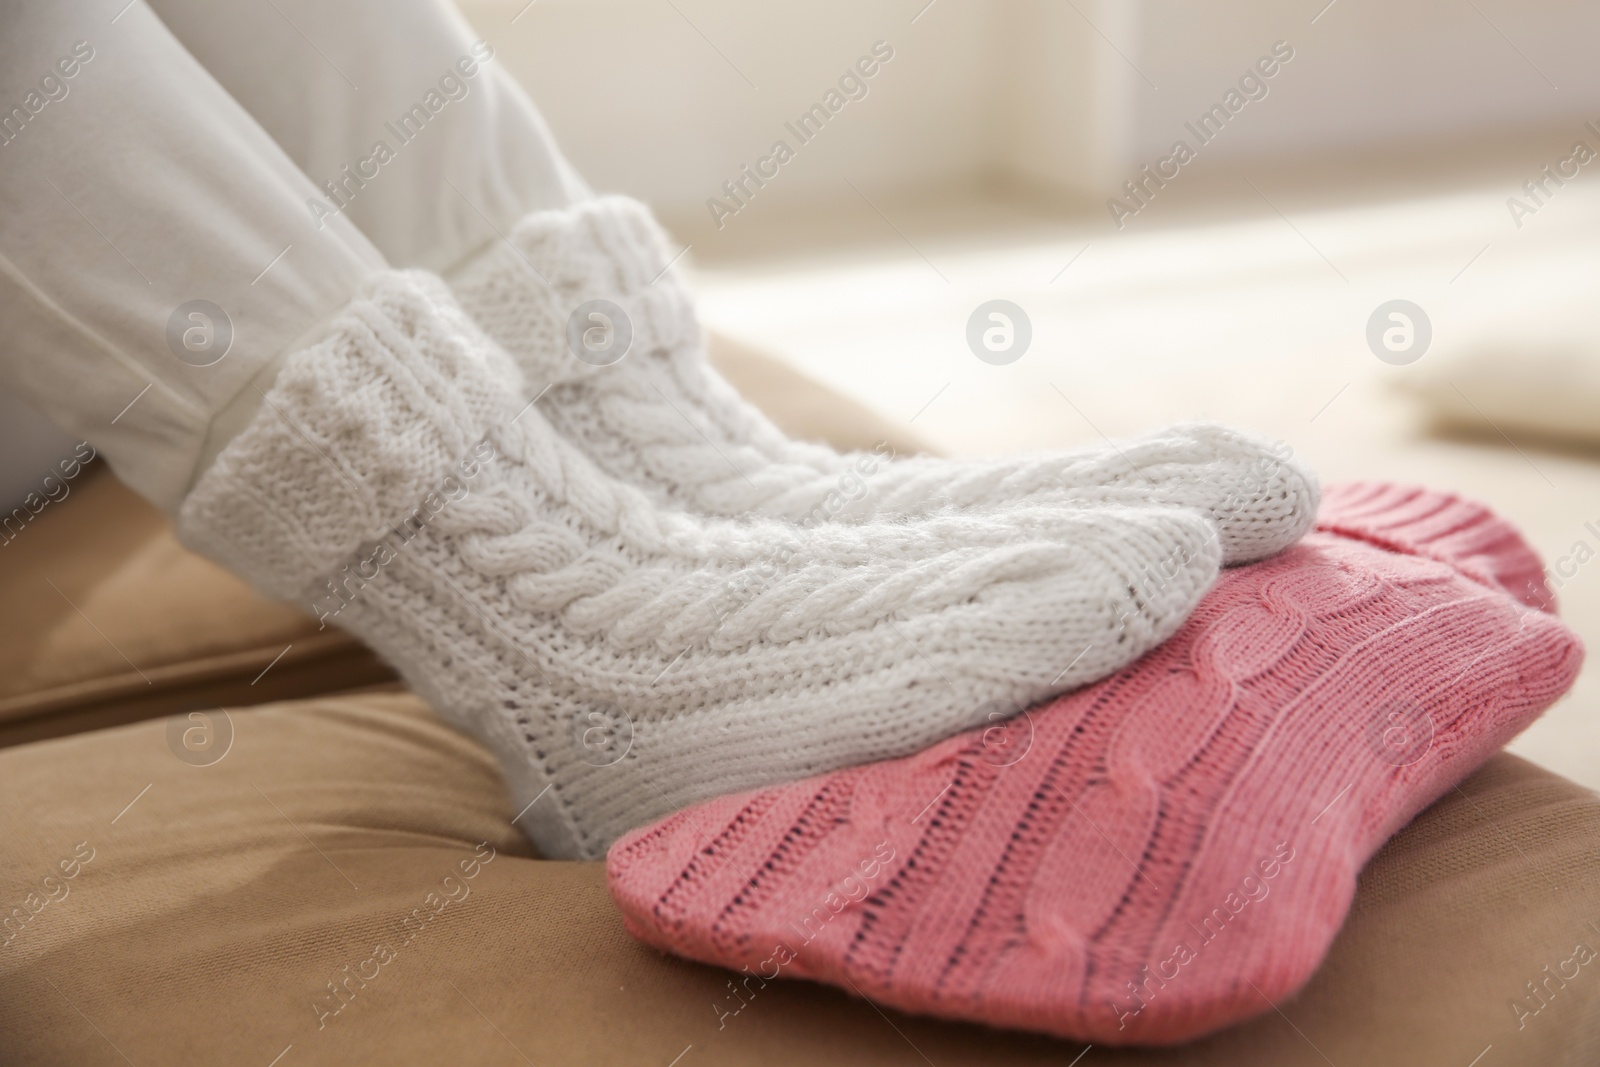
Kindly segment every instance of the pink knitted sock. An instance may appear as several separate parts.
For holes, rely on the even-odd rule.
[[[777,976],[814,978],[905,1010],[1112,1044],[1178,1042],[1263,1012],[1300,988],[1318,965],[1348,910],[1359,870],[1386,838],[1520,731],[1572,684],[1583,656],[1578,639],[1552,616],[1524,604],[1548,602],[1536,557],[1507,524],[1480,507],[1443,494],[1384,486],[1345,486],[1327,492],[1320,531],[1271,560],[1227,572],[1176,637],[1113,677],[989,728],[957,736],[916,755],[696,805],[618,840],[609,853],[609,888],[634,936],[681,955],[739,970],[747,995]]]

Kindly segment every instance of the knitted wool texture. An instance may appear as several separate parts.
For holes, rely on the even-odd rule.
[[[690,297],[672,266],[677,256],[643,204],[614,196],[524,217],[506,236],[450,274],[451,286],[474,319],[519,361],[533,396],[549,390],[543,407],[552,423],[608,473],[675,507],[712,515],[766,514],[803,522],[925,515],[944,508],[992,508],[1030,497],[1043,502],[1165,504],[1206,510],[1218,528],[1225,564],[1264,558],[1294,543],[1311,527],[1317,507],[1317,480],[1283,445],[1211,423],[1177,426],[1139,439],[1065,453],[964,461],[917,457],[895,462],[857,495],[848,482],[857,458],[788,438],[735,392],[708,364]],[[632,334],[631,347],[619,363],[598,367],[576,357],[574,345],[589,320],[574,312],[600,298],[624,308]]]
[[[1583,656],[1578,639],[1552,616],[1527,605],[1549,603],[1537,559],[1510,527],[1479,507],[1442,494],[1374,484],[1330,489],[1320,531],[1273,560],[1227,572],[1176,638],[1117,675],[993,729],[969,731],[914,756],[702,804],[623,838],[609,854],[610,889],[634,935],[671,952],[736,969],[740,1001],[777,976],[820,979],[900,1009],[1111,1044],[1179,1042],[1268,1010],[1299,989],[1317,967],[1349,908],[1359,870],[1384,840],[1521,730],[1572,684]]]
[[[419,272],[379,275],[315,341],[288,356],[259,414],[222,452],[182,505],[182,539],[274,595],[305,605],[363,638],[441,713],[484,740],[502,759],[529,837],[550,857],[598,857],[618,834],[695,801],[916,751],[1018,702],[1031,702],[1102,677],[1170,636],[1213,580],[1219,563],[1214,530],[1202,514],[1175,508],[1018,509],[900,523],[798,527],[775,520],[735,522],[668,511],[595,467],[524,400],[517,368],[460,310],[441,281]]]

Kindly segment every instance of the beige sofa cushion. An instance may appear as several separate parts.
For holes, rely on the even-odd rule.
[[[0,746],[199,708],[259,702],[366,685],[393,677],[391,672],[357,642],[290,607],[264,600],[223,570],[180,547],[161,514],[97,465],[75,479],[70,496],[46,509],[0,552],[0,658]]]
[[[605,892],[601,865],[540,861],[529,853],[489,755],[404,694],[368,694],[236,710],[209,723],[153,721],[0,751],[0,915],[0,1059],[19,1064],[217,1063],[288,1067],[354,1063],[788,1065],[1071,1064],[1082,1048],[1071,1043],[905,1016],[805,981],[774,982],[733,1015],[728,973],[666,957],[628,938]],[[1161,1051],[1094,1049],[1080,1064],[1268,1067],[1430,1064],[1486,1067],[1600,1063],[1600,959],[1548,984],[1542,1006],[1526,989],[1574,958],[1575,945],[1600,946],[1600,798],[1514,757],[1500,755],[1386,846],[1362,877],[1354,909],[1325,964],[1301,995],[1247,1024],[1191,1046]],[[209,728],[213,747],[201,756],[171,738]]]

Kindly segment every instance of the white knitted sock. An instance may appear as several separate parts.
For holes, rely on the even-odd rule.
[[[547,857],[597,857],[621,832],[701,799],[918,750],[950,734],[1103,676],[1157,644],[1177,628],[1215,576],[1219,554],[1209,520],[1191,509],[1108,507],[939,516],[913,523],[824,524],[810,529],[768,518],[739,522],[669,511],[597,468],[521,398],[524,383],[512,360],[479,331],[434,275],[391,271],[376,278],[311,344],[289,355],[261,410],[201,477],[179,512],[182,539],[277,596],[306,605],[365,639],[444,715],[486,741],[503,759],[529,834]]]
[[[1139,439],[1054,454],[971,460],[914,457],[888,464],[789,439],[729,386],[707,362],[692,302],[671,264],[676,254],[643,204],[612,196],[524,217],[507,236],[451,272],[449,280],[463,306],[518,362],[551,421],[603,469],[663,502],[710,515],[764,514],[802,522],[927,515],[944,508],[982,509],[1024,498],[1067,504],[1119,502],[1186,506],[1209,513],[1218,530],[1225,564],[1268,557],[1298,540],[1314,523],[1319,495],[1317,478],[1281,444],[1215,424],[1182,424]],[[632,344],[618,362],[598,366],[576,357],[594,300],[608,300],[625,311]]]

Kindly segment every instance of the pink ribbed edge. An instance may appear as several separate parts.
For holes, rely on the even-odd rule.
[[[1368,541],[1394,551],[1426,556],[1448,563],[1475,580],[1502,588],[1529,605],[1555,613],[1555,597],[1547,585],[1541,560],[1513,526],[1483,505],[1456,496],[1416,487],[1379,483],[1348,483],[1330,487],[1325,493],[1316,528]]]
[[[728,1014],[776,975],[823,980],[903,1010],[1112,1044],[1178,1042],[1252,1016],[1294,994],[1318,966],[1348,909],[1359,870],[1386,838],[1525,727],[1572,683],[1583,657],[1578,639],[1552,616],[1523,605],[1547,603],[1536,557],[1509,526],[1478,505],[1423,490],[1364,484],[1328,490],[1319,531],[1273,560],[1227,572],[1178,635],[1125,671],[987,731],[973,730],[916,755],[701,804],[625,836],[609,852],[608,883],[630,932],[654,946],[738,971]]]

